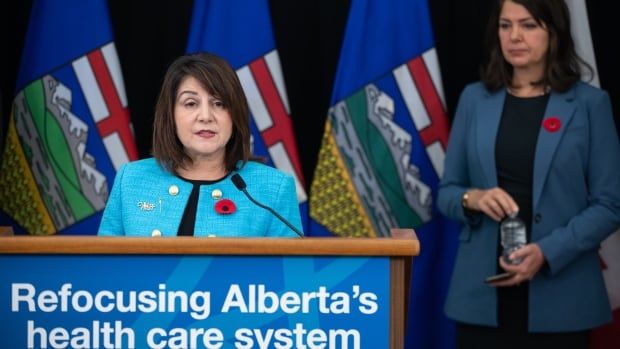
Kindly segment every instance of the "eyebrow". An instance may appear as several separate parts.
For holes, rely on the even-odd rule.
[[[190,90],[186,90],[179,92],[177,96],[177,100],[181,98],[184,94],[190,94],[194,96],[197,96],[198,94],[197,92]]]
[[[529,21],[531,20],[536,22],[536,21],[532,16],[524,18],[518,19],[517,18],[517,22],[524,22]],[[508,22],[512,22],[512,20],[508,18],[502,17],[499,18],[500,23],[502,21]]]

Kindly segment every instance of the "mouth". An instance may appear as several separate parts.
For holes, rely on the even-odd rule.
[[[521,49],[515,49],[507,51],[512,55],[522,55],[527,53],[527,50]]]
[[[200,136],[198,137],[208,138],[212,137],[217,134],[215,133],[217,132],[210,130],[201,130],[196,132],[195,131],[195,135]]]

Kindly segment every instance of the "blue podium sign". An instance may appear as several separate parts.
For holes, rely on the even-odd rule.
[[[127,254],[0,254],[0,339],[4,348],[306,348],[388,348],[390,344],[390,258],[386,256],[318,256]]]

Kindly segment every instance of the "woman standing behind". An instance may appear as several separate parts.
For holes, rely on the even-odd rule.
[[[569,13],[564,0],[500,0],[489,22],[488,35],[488,63],[483,69],[481,82],[466,87],[460,98],[449,142],[444,174],[439,192],[438,205],[443,213],[464,223],[446,306],[446,314],[457,321],[458,348],[587,348],[590,329],[611,320],[611,310],[601,273],[598,252],[599,244],[620,225],[620,148],[607,92],[581,82],[580,60],[576,54],[570,32]],[[527,227],[527,244],[510,255],[510,259],[522,261],[514,266],[502,260],[498,222],[513,213],[522,219]],[[484,281],[486,277],[503,272],[513,273],[509,278],[486,285]]]
[[[154,157],[123,165],[118,172],[99,229],[98,235],[165,236],[187,235],[206,236],[297,236],[298,234],[268,211],[256,205],[237,188],[240,179],[247,184],[247,191],[258,202],[270,207],[298,230],[301,231],[301,221],[293,177],[273,168],[251,160],[249,113],[246,99],[236,73],[225,60],[213,54],[199,53],[180,57],[173,62],[166,73],[155,111],[153,142]]]

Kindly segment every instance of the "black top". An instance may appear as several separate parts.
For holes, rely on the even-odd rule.
[[[207,185],[216,183],[222,180],[228,176],[225,176],[217,180],[192,180],[177,176],[187,182],[191,183],[193,187],[191,192],[185,209],[179,226],[177,236],[193,236],[195,224],[197,208],[200,194],[200,185]]]
[[[536,144],[549,95],[527,98],[517,97],[507,93],[496,140],[495,152],[498,186],[511,195],[519,207],[519,217],[526,223],[527,231],[527,242],[531,240],[533,173]],[[518,286],[497,288],[498,298],[498,319],[499,327],[510,331],[527,332],[528,316],[528,283],[522,283]],[[502,248],[498,237],[497,253],[498,259],[501,254]],[[497,273],[504,271],[497,263]]]

